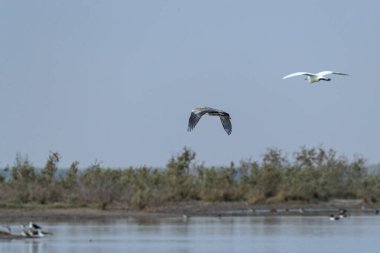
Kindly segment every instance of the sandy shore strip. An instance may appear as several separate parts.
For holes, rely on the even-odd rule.
[[[140,211],[132,210],[117,204],[108,207],[104,210],[95,208],[56,208],[43,206],[31,208],[0,208],[0,221],[11,221],[26,222],[30,220],[59,221],[92,220],[100,220],[130,218],[143,218],[180,217],[184,214],[194,216],[255,216],[278,215],[328,215],[332,213],[336,213],[341,209],[345,209],[353,215],[375,215],[380,206],[366,204],[360,200],[335,200],[326,203],[310,204],[250,204],[246,202],[184,202],[168,204],[155,208]]]

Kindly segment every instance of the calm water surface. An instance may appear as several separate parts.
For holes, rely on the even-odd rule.
[[[76,253],[83,253],[90,252],[94,253],[145,252],[165,253],[178,252],[188,253],[197,252],[270,252],[347,252],[380,252],[380,216],[355,216],[337,221],[331,221],[326,217],[320,216],[308,217],[304,216],[296,217],[287,217],[192,217],[185,221],[181,218],[165,218],[145,220],[126,219],[107,222],[51,223],[37,222],[47,231],[54,232],[53,236],[39,239],[7,240],[0,240],[0,252],[61,253],[65,252]],[[17,224],[12,224],[15,228],[17,230]]]

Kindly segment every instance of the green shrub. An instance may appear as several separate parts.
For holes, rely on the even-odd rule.
[[[365,160],[361,158],[356,158],[351,161],[343,156],[338,156],[333,149],[326,150],[321,147],[308,149],[302,146],[289,160],[279,149],[268,149],[260,161],[243,160],[236,166],[233,162],[227,167],[205,167],[203,163],[195,163],[196,153],[185,147],[181,152],[169,159],[166,168],[162,169],[149,168],[145,166],[138,168],[115,169],[102,167],[98,162],[81,171],[78,162],[73,162],[65,174],[57,178],[58,165],[60,158],[59,153],[50,153],[45,166],[40,172],[26,158],[18,154],[9,179],[0,178],[0,205],[7,206],[20,206],[28,204],[58,204],[65,206],[93,206],[103,209],[107,209],[114,204],[120,204],[126,208],[141,209],[152,208],[170,203],[196,200],[205,201],[246,201],[250,203],[277,203],[292,202],[303,203],[325,201],[334,198],[359,198],[371,203],[378,202],[380,198],[380,170],[368,172]]]

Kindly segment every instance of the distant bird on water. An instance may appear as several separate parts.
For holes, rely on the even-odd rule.
[[[330,80],[332,79],[325,76],[330,74],[341,75],[347,75],[349,74],[339,72],[331,71],[323,71],[316,73],[302,72],[298,72],[290,74],[282,78],[282,79],[286,79],[292,77],[299,76],[303,75],[306,76],[306,81],[307,79],[309,83],[313,83],[321,81],[321,80],[326,81],[332,81]]]
[[[335,214],[331,214],[329,218],[331,221],[335,221],[340,219],[340,217],[338,216],[333,215]]]
[[[29,222],[29,226],[27,228],[23,223],[21,226],[22,230],[21,232],[21,236],[27,237],[30,238],[39,238],[44,237],[48,235],[52,235],[52,233],[46,232],[42,230],[41,226],[31,222]]]
[[[8,225],[0,225],[8,231],[5,232],[4,230],[5,233],[11,234],[11,227]],[[3,231],[0,231],[0,233],[3,232]]]
[[[204,114],[207,114],[211,116],[219,116],[220,119],[224,129],[228,135],[230,135],[232,131],[232,125],[230,119],[231,119],[229,114],[228,113],[221,110],[208,107],[197,107],[192,110],[189,120],[188,127],[188,131],[192,131],[198,122]]]
[[[43,229],[38,225],[34,223],[30,222],[29,222],[29,228],[32,229],[38,230]]]

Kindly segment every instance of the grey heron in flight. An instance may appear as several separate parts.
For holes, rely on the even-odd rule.
[[[189,120],[188,125],[188,131],[192,131],[203,115],[207,114],[211,116],[219,116],[220,119],[224,129],[228,135],[230,135],[232,131],[232,127],[230,119],[230,115],[226,112],[221,110],[208,107],[197,107],[192,110]]]

